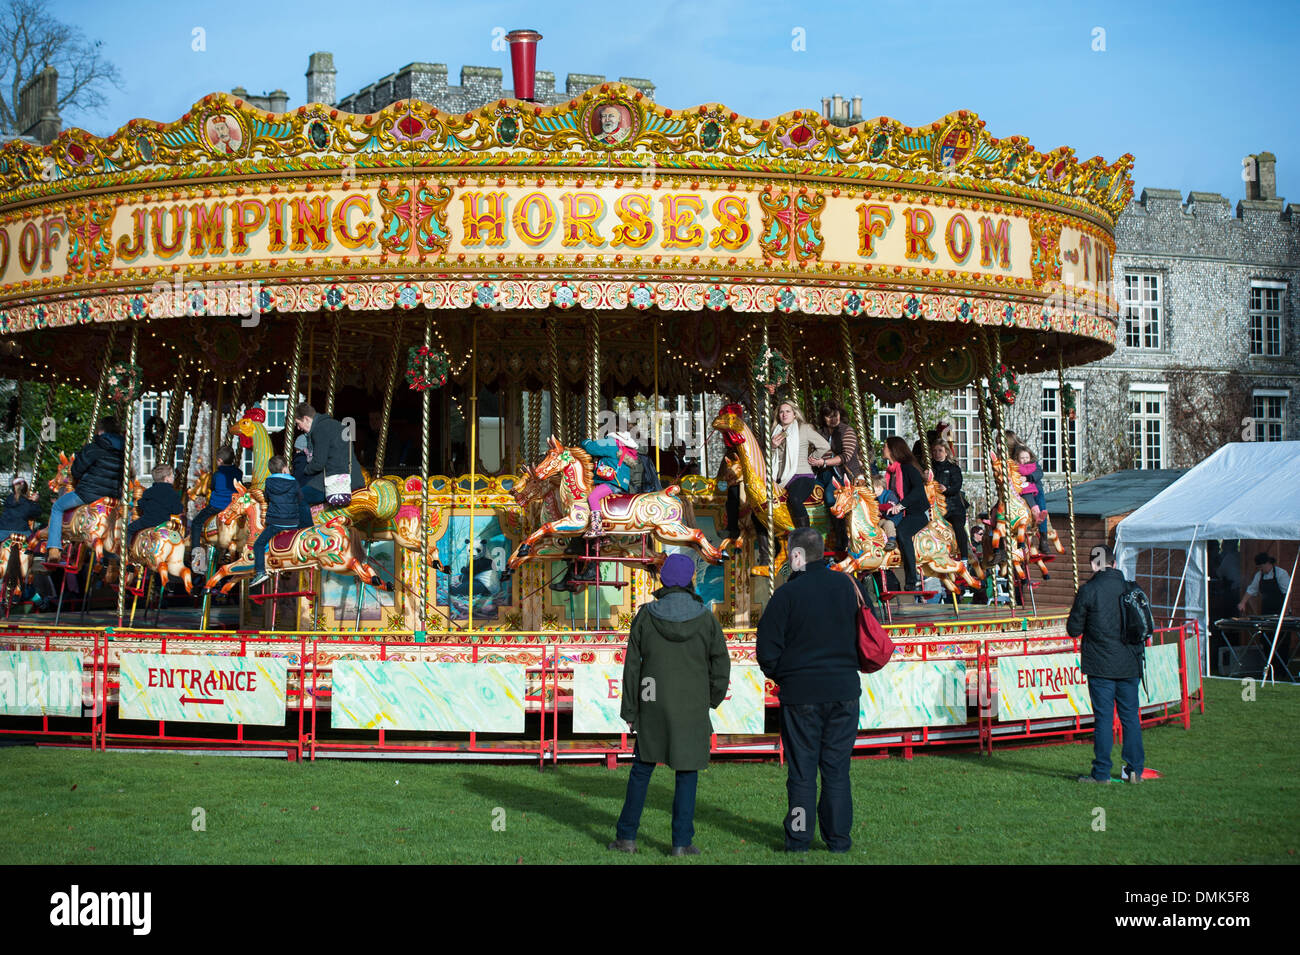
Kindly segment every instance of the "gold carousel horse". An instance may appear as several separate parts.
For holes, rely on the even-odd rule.
[[[872,573],[901,566],[901,552],[885,550],[887,539],[882,529],[878,503],[872,488],[867,485],[833,481],[835,499],[831,512],[837,517],[846,519],[850,554],[843,560],[832,565],[834,569],[852,574],[864,571]],[[913,538],[918,573],[939,578],[948,592],[955,593],[957,579],[973,588],[979,586],[967,565],[959,559],[955,535],[946,518],[946,503],[942,486],[936,482],[929,482],[926,487],[931,519]]]
[[[610,495],[600,501],[603,535],[613,537],[645,537],[651,535],[664,544],[694,546],[708,563],[718,564],[724,557],[702,532],[683,523],[683,508],[678,485],[672,485],[659,492]],[[557,497],[563,516],[544,523],[527,537],[512,554],[507,565],[512,571],[531,555],[533,547],[547,537],[569,538],[583,534],[589,527],[591,516],[588,497],[592,487],[593,459],[582,448],[562,446],[552,435],[549,439],[549,453],[530,473],[535,480],[545,480],[556,474],[562,475]]]
[[[385,589],[392,589],[380,577],[376,569],[364,560],[361,536],[346,513],[334,512],[325,522],[311,527],[287,530],[274,534],[267,548],[266,570],[272,572],[312,569],[356,576],[369,585]],[[231,506],[221,513],[224,520],[228,511],[242,512],[242,519],[247,527],[247,544],[238,560],[220,567],[207,581],[207,589],[220,588],[223,594],[228,593],[239,578],[250,576],[254,573],[252,545],[265,527],[266,501],[262,490],[246,488],[237,481]]]
[[[128,550],[130,562],[142,566],[147,570],[158,574],[164,593],[169,583],[169,574],[178,576],[183,580],[187,593],[192,593],[192,574],[184,559],[188,541],[179,517],[174,515],[167,524],[140,529],[131,542]]]
[[[1003,540],[1014,541],[1015,545],[1008,548],[1014,572],[1023,579],[1027,579],[1027,564],[1034,563],[1046,579],[1048,575],[1047,567],[1030,533],[1032,518],[1028,507],[1021,495],[1025,480],[1017,468],[1008,463],[1005,468],[1006,484],[1011,498],[1010,502],[1003,502],[1000,489],[997,504],[994,511],[992,532],[988,535],[982,559],[987,567]],[[1061,554],[1064,550],[1049,522],[1049,538]],[[989,457],[994,471],[1003,466],[1002,461],[991,451]]]
[[[734,549],[747,537],[751,526],[750,514],[756,515],[773,542],[777,539],[777,531],[789,532],[795,528],[786,502],[787,490],[768,482],[766,460],[758,440],[734,404],[722,408],[710,426],[721,433],[729,449],[735,452],[734,464],[726,465],[730,482],[739,484],[741,489],[741,506],[738,521],[739,537],[723,541],[719,548],[724,552]],[[823,503],[823,490],[816,484],[806,504],[810,510]],[[778,547],[771,573],[779,573],[786,560],[784,548]],[[754,575],[768,576],[768,566],[760,565],[753,568]],[[770,495],[773,502],[770,525],[767,506]]]

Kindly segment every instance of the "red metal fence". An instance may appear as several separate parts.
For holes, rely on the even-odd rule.
[[[561,735],[561,713],[572,708],[572,696],[561,693],[562,683],[573,676],[576,656],[593,648],[590,644],[421,643],[411,640],[364,642],[320,638],[320,634],[196,633],[65,629],[33,634],[17,648],[38,651],[79,645],[83,656],[83,716],[7,717],[18,726],[0,728],[0,734],[52,745],[238,752],[282,755],[291,760],[343,756],[383,756],[395,758],[485,758],[558,763],[561,759],[603,759],[609,764],[632,755],[633,739],[627,734],[596,736]],[[528,685],[536,688],[524,698],[527,717],[536,717],[536,727],[515,738],[502,739],[503,734],[420,734],[409,731],[322,731],[331,690],[324,677],[331,662],[361,648],[378,661],[413,650],[444,652],[478,662],[506,657],[524,664]],[[185,652],[239,657],[274,656],[286,658],[286,719],[284,729],[253,731],[241,724],[202,724],[159,721],[147,731],[120,718],[113,696],[120,690],[120,660],[125,653],[166,653],[180,644]],[[1060,636],[1042,637],[1004,633],[984,639],[958,636],[938,644],[932,639],[904,639],[895,632],[896,642],[910,660],[958,660],[966,664],[967,719],[963,725],[860,730],[854,750],[860,755],[912,754],[933,747],[968,745],[990,754],[994,747],[1073,739],[1091,732],[1092,715],[1003,721],[998,718],[997,660],[1000,656],[1057,653],[1077,648],[1077,642]],[[1195,621],[1186,621],[1157,631],[1154,644],[1178,641],[1180,699],[1144,707],[1142,725],[1178,721],[1187,729],[1193,706],[1204,712],[1204,682],[1192,690],[1190,668],[1199,666],[1200,656],[1186,654],[1186,637],[1198,634]],[[779,734],[767,733],[748,736],[715,736],[714,756],[784,759]],[[990,654],[989,642],[999,644],[999,655]]]

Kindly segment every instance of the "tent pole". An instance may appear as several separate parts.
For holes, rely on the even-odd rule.
[[[1276,680],[1272,673],[1272,662],[1280,634],[1294,584],[1297,567],[1300,563],[1300,550],[1298,550],[1296,558],[1293,562],[1293,568],[1288,583],[1287,593],[1279,613],[1278,621],[1268,658],[1262,675],[1261,680],[1266,681],[1271,677],[1275,685]]]
[[[1170,616],[1168,619],[1168,625],[1172,627],[1178,604],[1180,600],[1188,567],[1192,559],[1192,554],[1199,532],[1199,523],[1194,525],[1193,534],[1186,553],[1184,566],[1176,596],[1170,611]]]

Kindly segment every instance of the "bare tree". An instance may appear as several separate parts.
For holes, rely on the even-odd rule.
[[[99,41],[90,42],[77,27],[60,22],[48,10],[46,0],[9,0],[8,4],[0,9],[0,127],[9,132],[15,132],[19,97],[24,85],[47,66],[53,66],[59,73],[59,109],[74,108],[91,112],[102,110],[105,104],[105,87],[111,85],[121,88],[120,73],[115,65],[103,58]]]
[[[1180,466],[1194,466],[1224,445],[1242,439],[1243,421],[1252,415],[1251,388],[1245,377],[1235,370],[1224,372],[1211,369],[1175,366],[1167,370],[1165,377],[1169,384],[1168,420],[1170,440]]]

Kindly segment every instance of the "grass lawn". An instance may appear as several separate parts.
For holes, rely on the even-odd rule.
[[[1166,776],[1140,786],[1084,786],[1073,780],[1090,765],[1091,743],[1002,750],[992,757],[955,753],[854,762],[855,848],[845,857],[819,851],[791,859],[780,852],[786,769],[775,764],[716,763],[700,778],[695,841],[705,852],[696,861],[668,859],[672,774],[663,766],[655,773],[640,836],[641,853],[632,857],[608,853],[629,770],[570,764],[540,772],[534,766],[326,760],[304,765],[269,759],[91,752],[18,746],[0,747],[0,863],[649,863],[1093,863],[1295,863],[1300,842],[1300,753],[1293,734],[1300,723],[1300,686],[1259,687],[1255,702],[1243,702],[1240,683],[1210,680],[1207,713],[1193,719],[1190,731],[1164,726],[1145,733],[1148,765]],[[196,806],[205,812],[206,832],[191,828]],[[1105,831],[1094,830],[1098,807],[1105,810]]]

